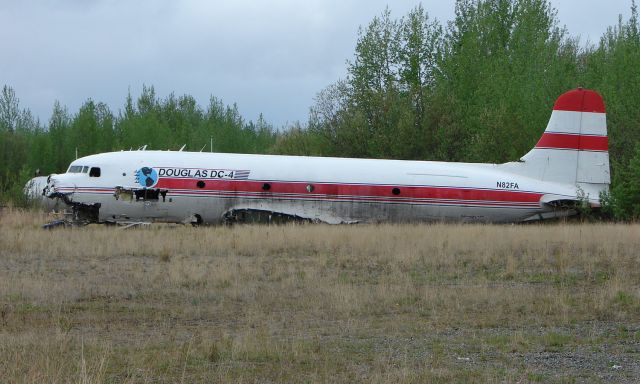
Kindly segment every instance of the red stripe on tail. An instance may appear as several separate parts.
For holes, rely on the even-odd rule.
[[[589,151],[608,151],[608,136],[595,136],[545,132],[536,145],[536,148],[560,149],[584,150]]]

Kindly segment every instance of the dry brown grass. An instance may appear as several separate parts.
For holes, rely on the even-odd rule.
[[[635,381],[640,379],[640,225],[603,224],[498,225],[248,226],[201,228],[162,226],[127,231],[97,226],[68,230],[43,231],[39,226],[48,219],[44,215],[11,209],[0,212],[0,376],[3,382],[292,382],[575,381]]]

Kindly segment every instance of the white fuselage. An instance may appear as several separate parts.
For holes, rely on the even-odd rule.
[[[510,172],[510,163],[505,165],[412,161],[234,154],[163,151],[123,151],[94,155],[74,160],[66,174],[53,175],[49,181],[48,194],[52,196],[65,195],[70,202],[89,205],[99,204],[99,222],[147,221],[220,223],[232,212],[268,212],[308,220],[331,223],[378,222],[404,222],[448,220],[480,222],[515,222],[540,218],[554,210],[544,203],[551,200],[576,200],[576,185],[542,181]],[[99,167],[97,172],[87,170]]]

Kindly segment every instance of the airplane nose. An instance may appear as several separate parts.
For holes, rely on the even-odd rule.
[[[50,197],[56,197],[69,196],[73,195],[76,191],[77,187],[75,182],[74,175],[64,174],[51,174],[47,180],[47,185],[44,191],[45,196]]]

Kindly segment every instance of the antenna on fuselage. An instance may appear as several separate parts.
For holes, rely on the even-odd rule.
[[[184,144],[179,150],[181,153],[183,150],[186,146],[186,144]]]
[[[203,151],[206,146],[206,144],[204,145],[203,146],[200,151],[201,153]]]
[[[213,152],[213,138],[214,137],[210,136],[210,152]]]

